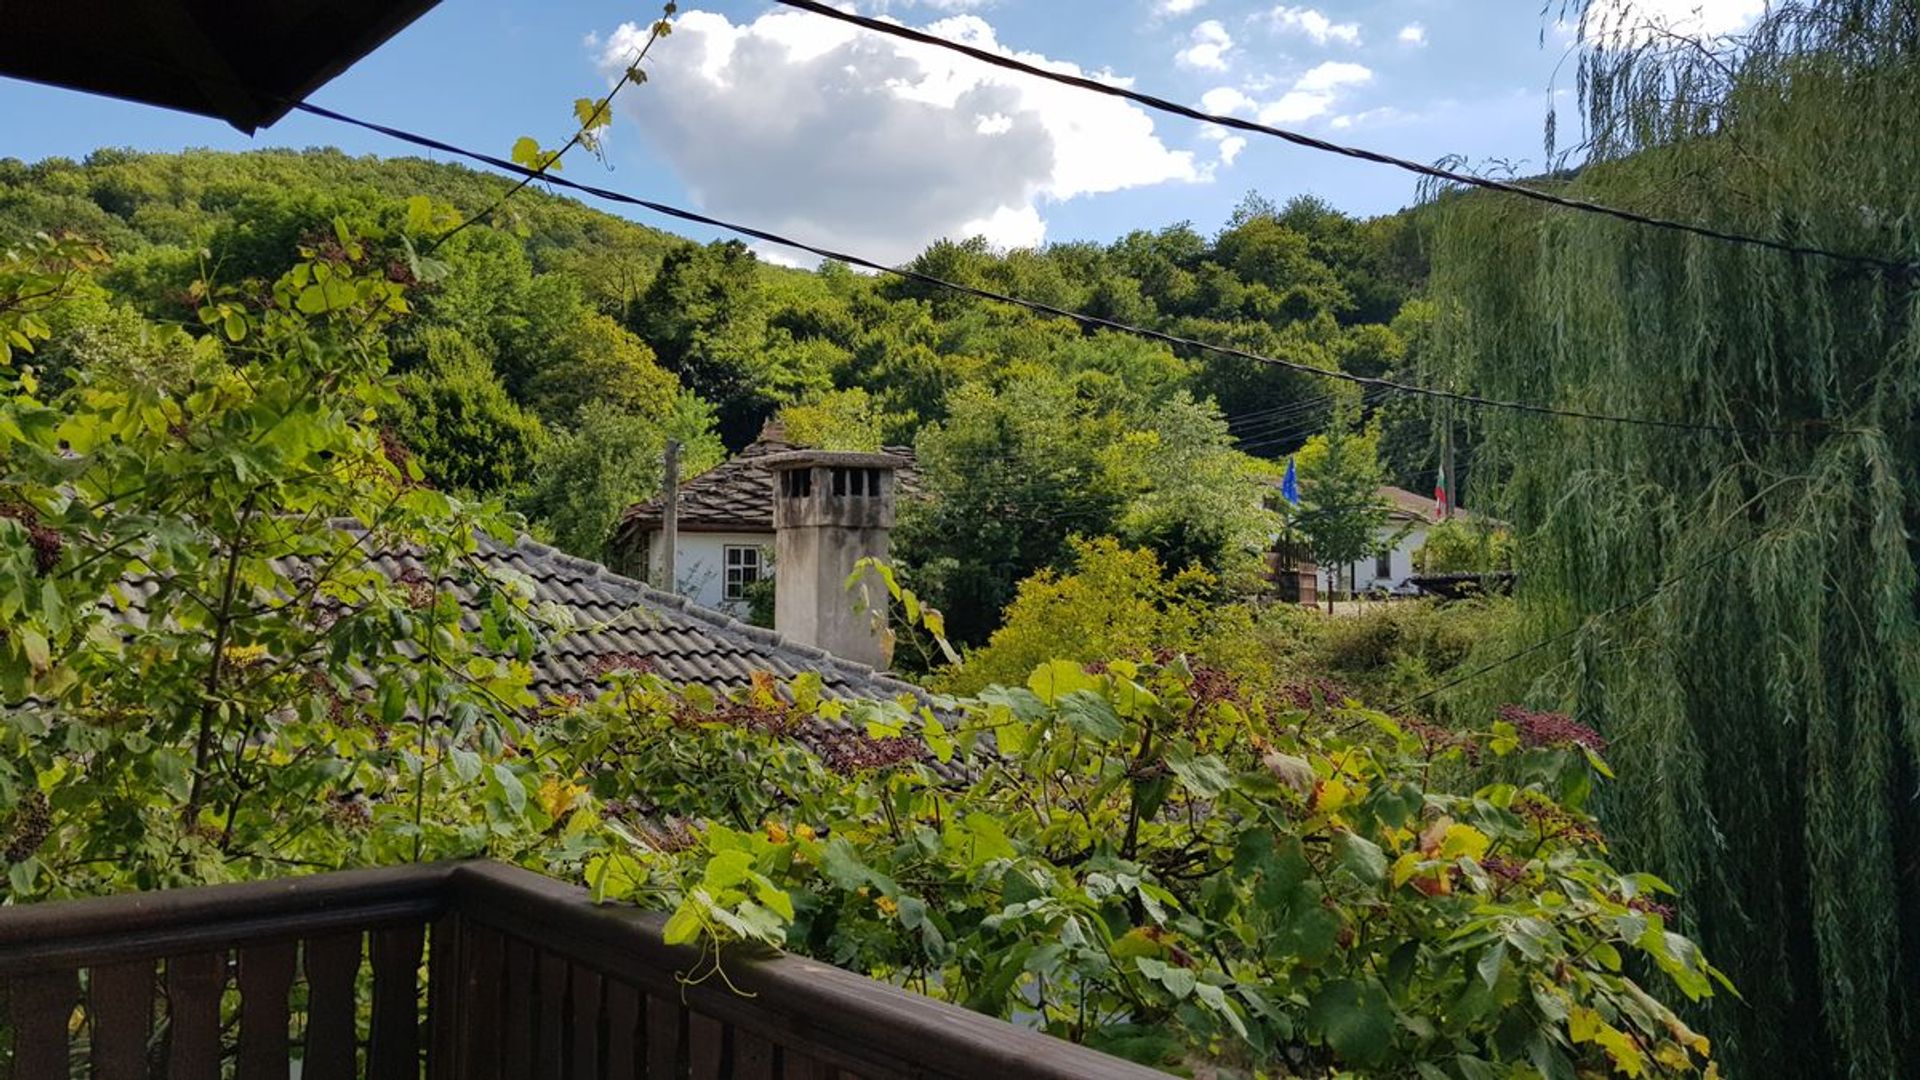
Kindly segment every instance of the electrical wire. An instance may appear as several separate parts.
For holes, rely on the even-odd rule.
[[[1075,321],[1084,326],[1111,330],[1173,346],[1235,358],[1315,377],[1343,382],[1385,392],[1421,396],[1481,408],[1501,409],[1536,415],[1733,436],[1802,438],[1826,421],[1807,421],[1799,428],[1770,428],[1711,424],[1603,413],[1493,398],[1327,369],[1133,325],[948,280],[903,267],[889,266],[869,259],[701,213],[552,175],[537,177],[552,184],[608,201],[641,208],[669,218],[719,229],[807,253],[817,257],[983,299]],[[378,133],[394,139],[480,163],[517,176],[533,175],[533,170],[504,159],[399,128],[365,120],[302,101],[293,107],[309,114]]]
[[[1865,267],[1888,275],[1911,279],[1920,275],[1920,262],[1838,251],[1760,236],[1732,232],[1700,224],[1652,216],[1601,203],[1559,195],[1515,183],[1434,166],[1253,121],[1205,111],[1119,85],[1039,67],[1011,57],[904,26],[835,8],[816,0],[774,0],[780,4],[912,42],[964,55],[986,64],[1103,95],[1125,99],[1155,110],[1222,127],[1277,138],[1305,148],[1392,167],[1427,178],[1520,197],[1564,209],[1606,216],[1635,225],[1686,233],[1723,242]]]

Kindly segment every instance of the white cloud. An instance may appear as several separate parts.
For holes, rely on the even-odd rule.
[[[1195,25],[1190,36],[1191,45],[1175,54],[1176,62],[1182,65],[1207,70],[1224,71],[1229,65],[1226,55],[1233,47],[1233,40],[1221,22],[1209,19]]]
[[[1217,87],[1204,93],[1201,98],[1201,106],[1206,112],[1219,115],[1230,115],[1236,112],[1255,112],[1259,103],[1241,90],[1231,87]]]
[[[1384,106],[1352,114],[1344,114],[1333,117],[1328,123],[1331,128],[1338,130],[1349,130],[1354,128],[1378,126],[1405,119],[1408,115],[1401,110],[1390,106]]]
[[[1159,16],[1177,16],[1189,14],[1205,4],[1207,0],[1158,0],[1153,12]]]
[[[876,13],[884,14],[889,8],[896,5],[904,7],[923,7],[947,13],[956,13],[978,9],[992,4],[995,0],[875,0],[873,7]]]
[[[1298,34],[1306,37],[1320,47],[1336,42],[1351,46],[1358,46],[1362,40],[1358,23],[1336,23],[1320,11],[1311,8],[1280,6],[1269,11],[1267,18],[1273,28],[1282,33]]]
[[[1587,12],[1586,24],[1590,36],[1610,44],[1637,43],[1646,39],[1652,29],[1659,28],[1690,36],[1727,34],[1743,30],[1767,11],[1767,0],[1597,0]]]
[[[1424,47],[1427,43],[1427,31],[1423,24],[1415,22],[1405,26],[1399,31],[1397,38],[1400,43],[1416,47]]]
[[[1219,147],[1219,160],[1224,165],[1231,165],[1248,144],[1248,140],[1240,136],[1229,136],[1220,140]]]
[[[802,238],[826,241],[884,262],[906,261],[934,239],[982,234],[999,246],[1036,245],[1045,235],[1044,209],[1049,203],[1099,193],[1173,182],[1204,182],[1214,166],[1160,141],[1151,116],[1134,105],[988,67],[950,53],[797,13],[777,11],[738,25],[718,13],[691,10],[678,17],[671,49],[658,51],[647,86],[619,98],[619,108],[679,175],[700,207]],[[987,22],[973,14],[935,22],[932,32],[1055,70],[1120,82],[1118,76],[1004,48]],[[629,23],[607,38],[599,59],[607,72],[619,71],[646,33]]]
[[[1357,63],[1338,61],[1328,61],[1315,66],[1299,78],[1294,85],[1295,90],[1307,92],[1330,92],[1346,86],[1362,85],[1371,81],[1374,73],[1365,66]]]
[[[1375,73],[1364,65],[1341,61],[1328,61],[1311,68],[1292,82],[1277,98],[1261,101],[1245,91],[1229,87],[1218,87],[1203,94],[1202,103],[1210,112],[1225,114],[1248,111],[1264,124],[1295,124],[1320,117],[1331,112],[1344,91],[1370,83]]]

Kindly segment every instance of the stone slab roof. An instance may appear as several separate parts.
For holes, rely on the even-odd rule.
[[[679,528],[684,531],[773,532],[773,476],[764,466],[766,458],[807,449],[786,440],[777,428],[772,428],[728,461],[679,485]],[[657,498],[629,506],[623,513],[615,535],[615,546],[622,549],[633,548],[644,534],[658,529],[662,519],[664,500]],[[883,447],[886,456],[905,462],[896,471],[897,491],[908,496],[918,490],[918,471],[913,449],[906,446]]]

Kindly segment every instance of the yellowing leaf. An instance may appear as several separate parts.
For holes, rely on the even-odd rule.
[[[1337,777],[1323,781],[1316,786],[1315,793],[1311,808],[1317,813],[1331,814],[1336,813],[1352,801],[1352,788]]]
[[[1647,1063],[1646,1056],[1629,1035],[1609,1025],[1603,1025],[1595,1040],[1609,1056],[1618,1072],[1629,1077],[1638,1077],[1644,1075]]]
[[[1070,693],[1091,687],[1094,683],[1079,663],[1063,660],[1053,660],[1037,668],[1028,679],[1028,688],[1048,706],[1057,705],[1060,699]]]
[[[1447,829],[1440,847],[1439,858],[1451,860],[1463,857],[1477,859],[1484,855],[1490,845],[1489,837],[1470,825],[1454,824]]]
[[[1570,1010],[1568,1020],[1568,1037],[1575,1043],[1592,1042],[1600,1027],[1604,1026],[1604,1022],[1596,1010],[1584,1006],[1575,1006]]]
[[[1677,1016],[1670,1013],[1665,1017],[1665,1024],[1671,1037],[1678,1043],[1689,1048],[1704,1057],[1710,1054],[1710,1042],[1707,1037],[1694,1031],[1682,1020]]]
[[[542,782],[536,796],[539,804],[549,818],[557,820],[573,806],[585,788],[557,775],[548,775]]]
[[[1391,870],[1391,881],[1394,888],[1398,888],[1402,886],[1417,872],[1420,859],[1416,852],[1409,851],[1400,856],[1394,863]]]

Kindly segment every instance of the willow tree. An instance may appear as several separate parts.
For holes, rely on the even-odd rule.
[[[1501,670],[1511,684],[1487,690],[1570,708],[1612,738],[1623,778],[1604,814],[1628,861],[1658,869],[1688,898],[1684,916],[1745,995],[1717,999],[1708,1020],[1734,1075],[1889,1077],[1920,1071],[1920,620],[1916,615],[1916,535],[1920,533],[1920,289],[1911,270],[1735,244],[1494,195],[1449,193],[1437,197],[1434,289],[1442,344],[1427,375],[1497,397],[1660,421],[1662,425],[1601,422],[1482,410],[1486,446],[1510,476],[1499,511],[1524,535],[1521,597],[1529,640],[1556,642]],[[1579,82],[1586,130],[1577,168],[1540,182],[1558,192],[1714,228],[1907,264],[1920,262],[1920,16],[1911,0],[1807,0],[1779,5],[1740,40],[1692,41],[1619,18],[1613,0],[1567,0],[1584,40]]]

